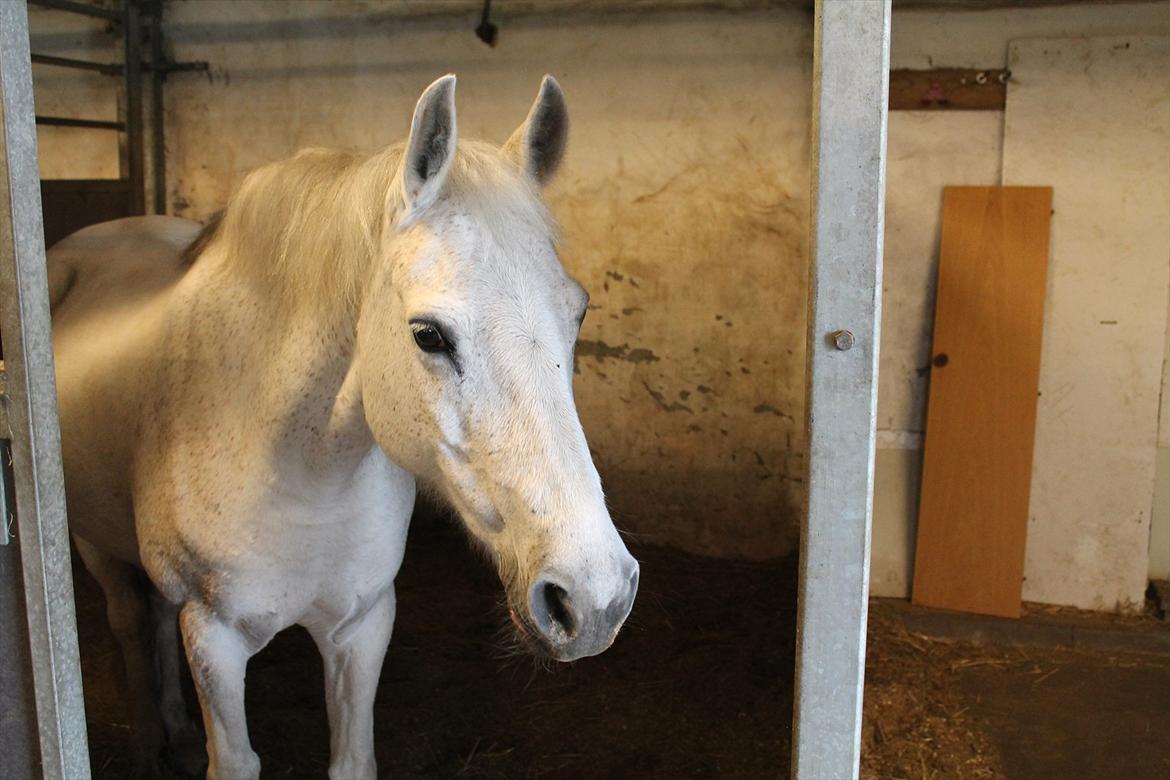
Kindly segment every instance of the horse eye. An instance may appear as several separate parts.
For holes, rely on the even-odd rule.
[[[428,323],[416,323],[413,329],[413,333],[417,346],[425,352],[432,353],[449,352],[452,348],[450,344],[444,337],[442,333],[435,325]]]

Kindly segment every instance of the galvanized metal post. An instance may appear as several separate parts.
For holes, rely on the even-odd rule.
[[[808,310],[806,508],[801,544],[796,683],[792,772],[798,780],[834,780],[858,777],[869,578],[884,206],[890,17],[890,0],[816,0],[813,102],[813,198]]]
[[[0,326],[7,377],[7,412],[12,435],[13,474],[15,479],[16,527],[24,589],[42,777],[75,780],[90,776],[77,639],[61,458],[47,288],[28,32],[27,10],[24,2],[0,2],[0,207]]]
[[[163,83],[166,77],[165,61],[162,38],[162,18],[164,11],[164,4],[157,1],[150,10],[150,39],[151,57],[150,61],[151,97],[151,132],[152,144],[151,159],[153,178],[153,213],[162,215],[167,213],[165,144],[165,118],[163,88]]]
[[[123,0],[124,70],[123,74],[125,83],[127,175],[129,182],[129,206],[131,215],[142,215],[146,213],[145,192],[144,143],[142,96],[141,59],[142,33],[138,0]]]

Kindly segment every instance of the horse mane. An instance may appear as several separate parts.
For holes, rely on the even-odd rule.
[[[370,155],[318,148],[306,149],[285,160],[265,165],[247,176],[221,215],[216,216],[187,252],[196,256],[211,244],[219,248],[226,271],[241,274],[293,307],[341,307],[354,312],[380,249],[384,230],[399,230],[404,207],[401,182],[401,166],[405,144],[397,144]],[[555,233],[555,226],[536,186],[513,161],[495,147],[481,142],[460,140],[443,194],[477,217],[495,241],[504,242],[519,218],[524,224]]]

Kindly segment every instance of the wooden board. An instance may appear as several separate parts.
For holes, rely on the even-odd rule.
[[[913,592],[915,604],[1018,618],[1021,600],[1036,411],[1052,197],[1050,187],[946,187],[944,195],[939,274]]]
[[[1004,111],[1007,85],[1011,73],[1005,69],[982,69],[936,68],[928,70],[896,69],[890,72],[889,85],[889,107],[890,111],[905,110],[957,110],[962,111],[979,110]]]

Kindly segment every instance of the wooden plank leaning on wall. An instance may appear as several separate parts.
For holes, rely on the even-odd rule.
[[[944,197],[938,289],[913,592],[915,604],[1018,618],[1020,611],[1033,450],[1052,197],[1050,187],[946,187]]]

